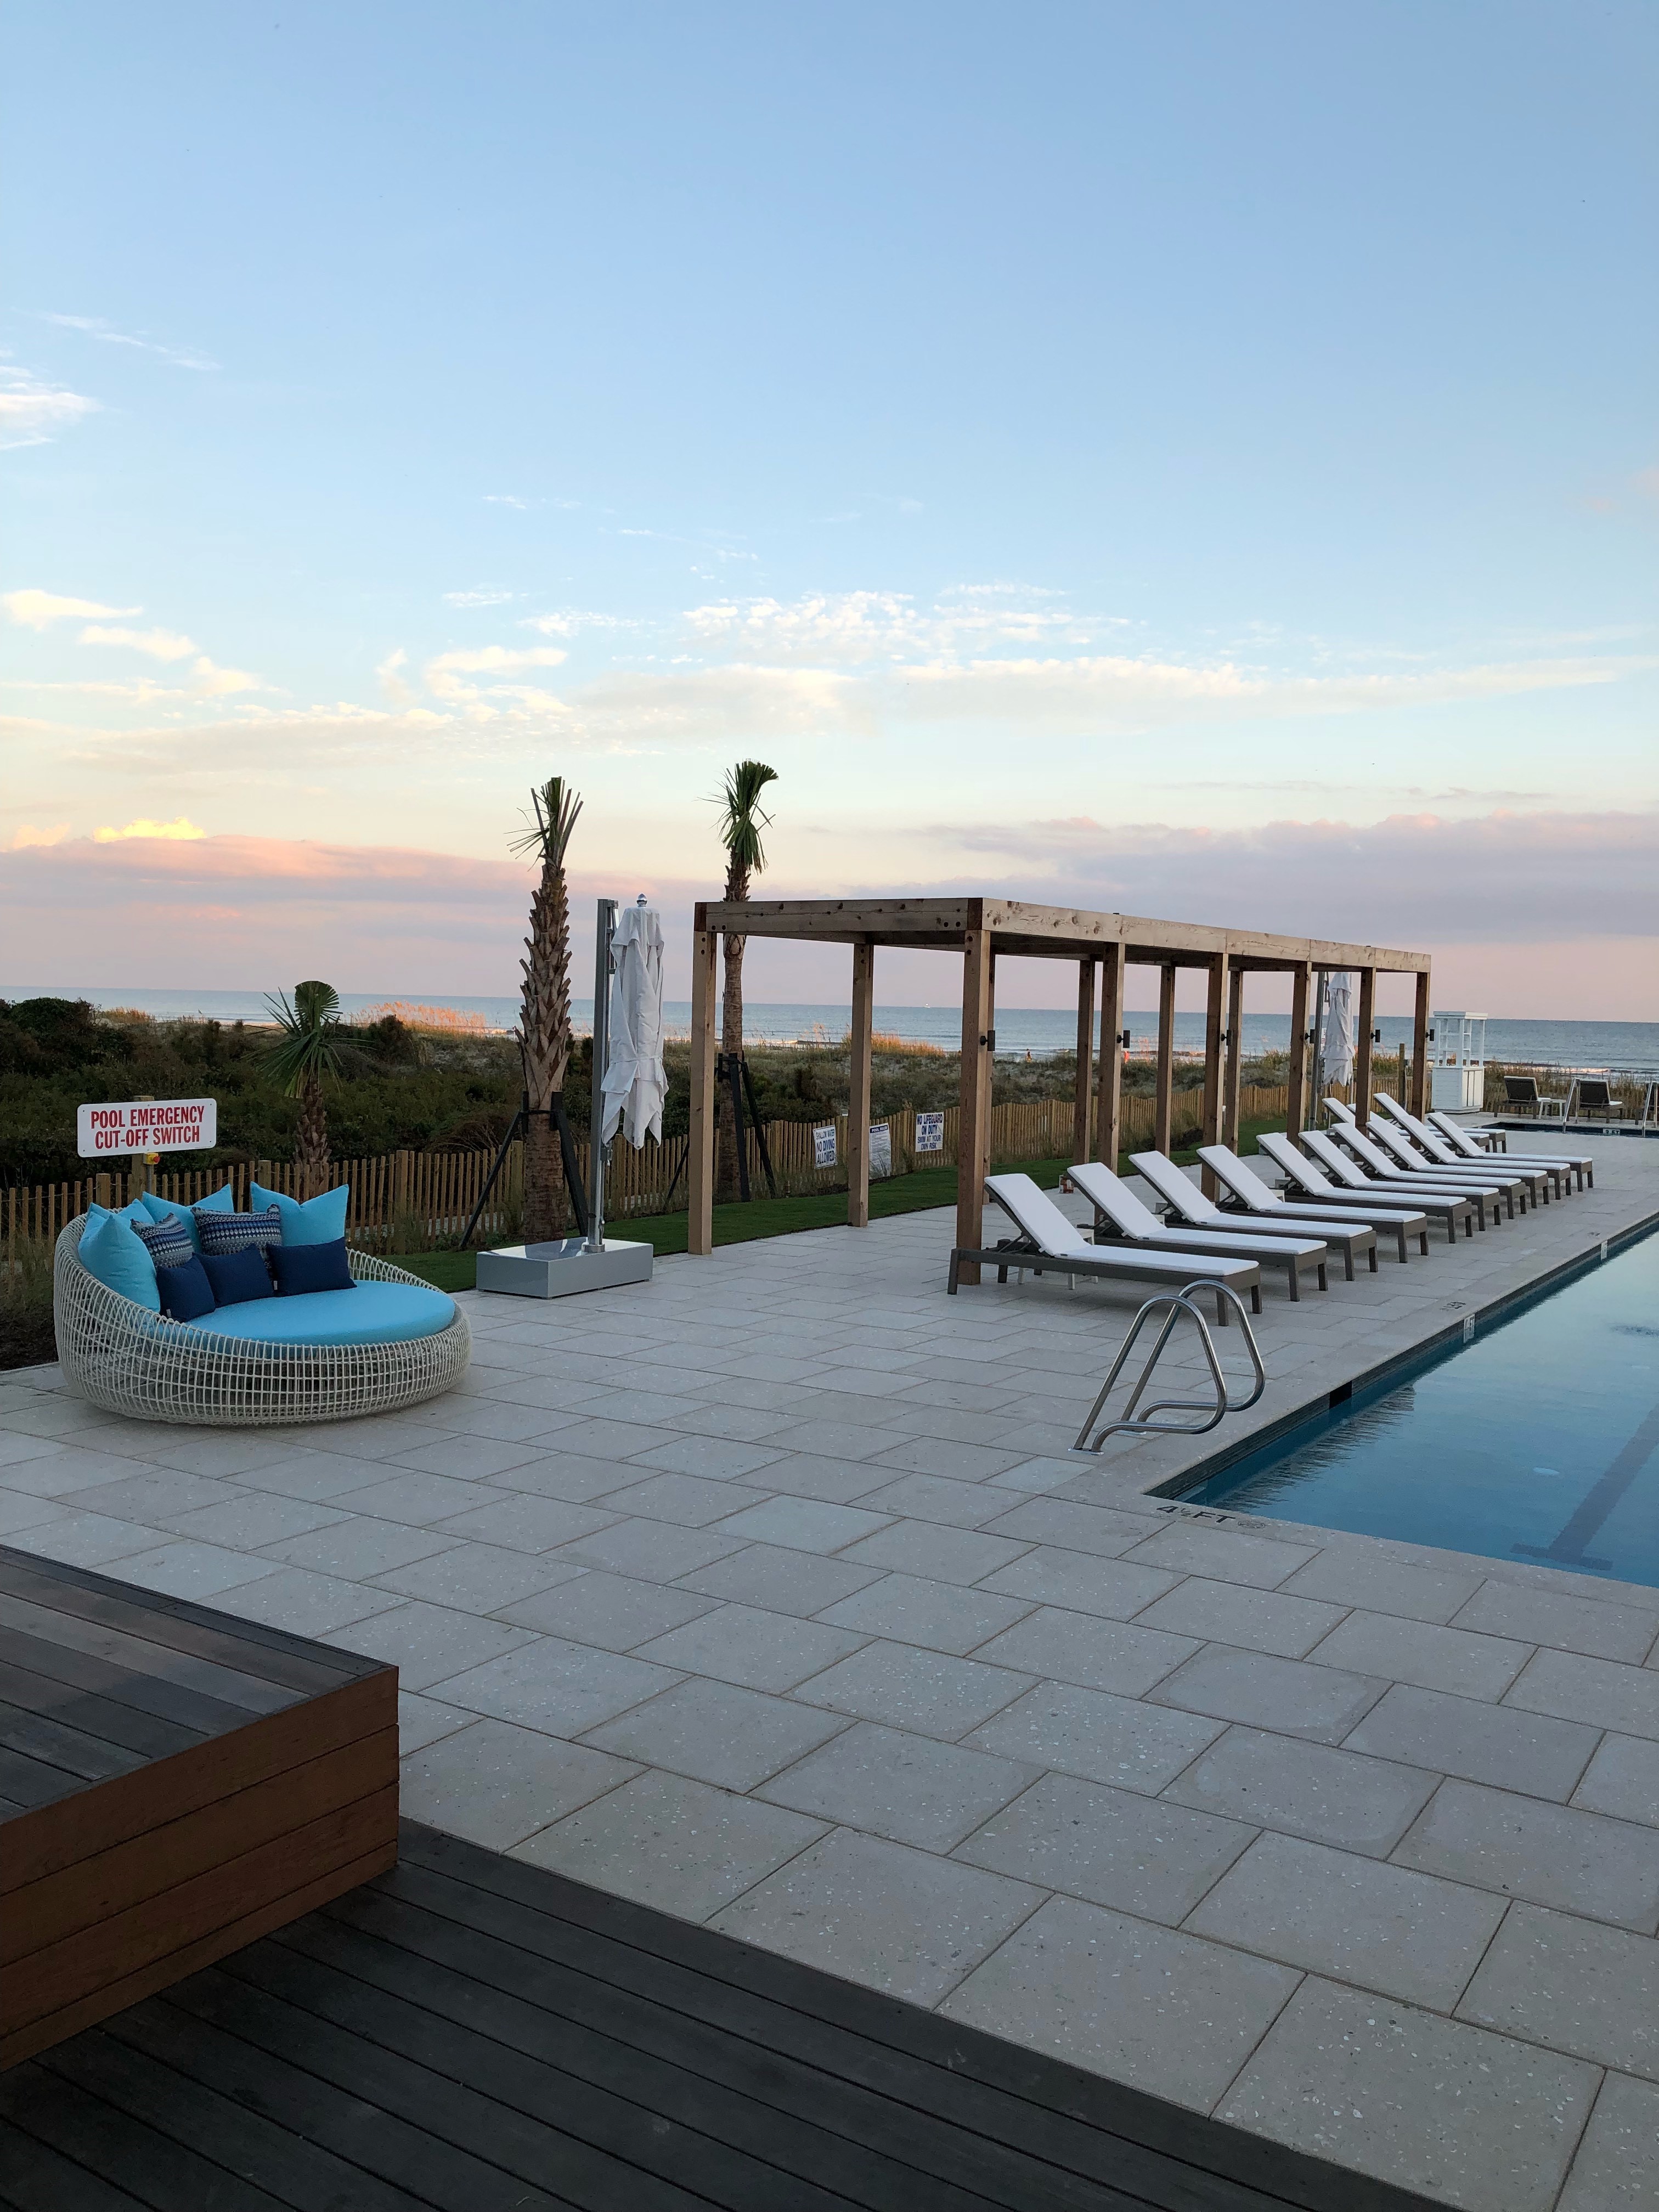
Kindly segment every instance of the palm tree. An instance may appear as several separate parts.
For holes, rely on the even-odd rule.
[[[300,1110],[295,1135],[295,1162],[301,1200],[327,1187],[330,1164],[329,1133],[322,1085],[340,1074],[340,1004],[337,994],[329,983],[313,980],[296,984],[291,1003],[283,994],[265,1001],[281,1032],[269,1049],[268,1066],[285,1095],[299,1098]]]
[[[556,775],[532,791],[529,827],[514,843],[513,850],[540,858],[541,872],[532,904],[522,968],[521,1014],[518,1036],[529,1117],[525,1136],[524,1233],[526,1243],[554,1241],[567,1234],[568,1201],[559,1135],[551,1111],[562,1093],[571,1050],[569,908],[564,861],[582,800]]]
[[[728,903],[748,901],[752,877],[765,866],[761,834],[773,818],[760,807],[760,796],[765,787],[777,779],[776,770],[756,760],[739,761],[727,775],[723,793],[713,803],[721,809],[720,836],[729,854],[724,897]],[[722,1014],[722,1048],[728,1069],[743,1057],[742,966],[747,939],[729,933],[726,935]],[[722,1198],[735,1196],[738,1188],[735,1117],[731,1089],[723,1085],[719,1098],[716,1189]]]

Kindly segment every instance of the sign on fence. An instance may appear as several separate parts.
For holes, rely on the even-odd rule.
[[[207,1098],[174,1101],[143,1101],[80,1105],[77,1109],[77,1152],[83,1158],[133,1153],[153,1154],[209,1148],[216,1143],[216,1100]]]
[[[945,1148],[945,1116],[943,1112],[917,1113],[915,1119],[915,1150],[917,1154],[942,1152]]]
[[[872,1125],[869,1134],[869,1170],[872,1180],[890,1177],[893,1173],[890,1127],[888,1122]]]
[[[836,1167],[838,1160],[836,1125],[833,1123],[815,1126],[812,1132],[815,1168],[819,1170]]]

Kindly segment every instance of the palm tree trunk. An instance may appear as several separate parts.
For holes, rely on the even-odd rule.
[[[296,1127],[295,1158],[301,1201],[325,1188],[329,1182],[330,1147],[326,1111],[320,1079],[313,1073],[303,1079],[299,1095],[300,1110]]]
[[[744,1036],[742,973],[746,937],[727,933],[724,940],[721,1049],[728,1069],[742,1055]],[[723,1201],[735,1200],[740,1195],[735,1116],[729,1072],[717,1097],[716,1198]],[[724,896],[728,902],[746,902],[750,889],[750,870],[734,860],[729,867]]]
[[[524,1153],[524,1233],[526,1243],[556,1241],[567,1234],[568,1213],[559,1139],[549,1109],[562,1093],[570,1054],[568,899],[562,866],[546,865],[534,899],[523,971],[520,1040],[526,1093],[530,1110]]]

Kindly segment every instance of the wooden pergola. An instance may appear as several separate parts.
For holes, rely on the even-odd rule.
[[[716,958],[724,935],[844,943],[852,946],[851,1084],[848,1121],[848,1224],[867,1226],[874,956],[878,946],[960,952],[963,964],[957,1244],[972,1249],[982,1243],[983,1179],[988,1171],[996,964],[999,957],[1071,961],[1078,969],[1078,1056],[1073,1157],[1115,1164],[1118,1157],[1126,968],[1148,965],[1160,970],[1155,1146],[1167,1152],[1172,1128],[1176,975],[1184,966],[1207,973],[1203,1130],[1206,1143],[1231,1143],[1238,1128],[1244,978],[1250,973],[1285,973],[1291,977],[1288,1127],[1298,1131],[1309,1118],[1308,1033],[1315,976],[1326,972],[1357,972],[1360,979],[1356,1023],[1355,1111],[1365,1119],[1371,1091],[1376,979],[1380,972],[1416,976],[1411,1090],[1413,1109],[1422,1111],[1426,1089],[1431,958],[1425,953],[977,897],[699,902],[695,915],[688,1250],[696,1255],[711,1251],[715,1132]],[[1093,1030],[1097,1002],[1102,1048],[1096,1061]],[[977,1280],[977,1268],[963,1267],[962,1280]]]

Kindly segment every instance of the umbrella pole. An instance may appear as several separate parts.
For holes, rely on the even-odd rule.
[[[592,1030],[590,1142],[591,1193],[586,1243],[588,1252],[604,1251],[604,1080],[609,1058],[609,1000],[618,902],[602,898],[597,902],[596,955]]]

